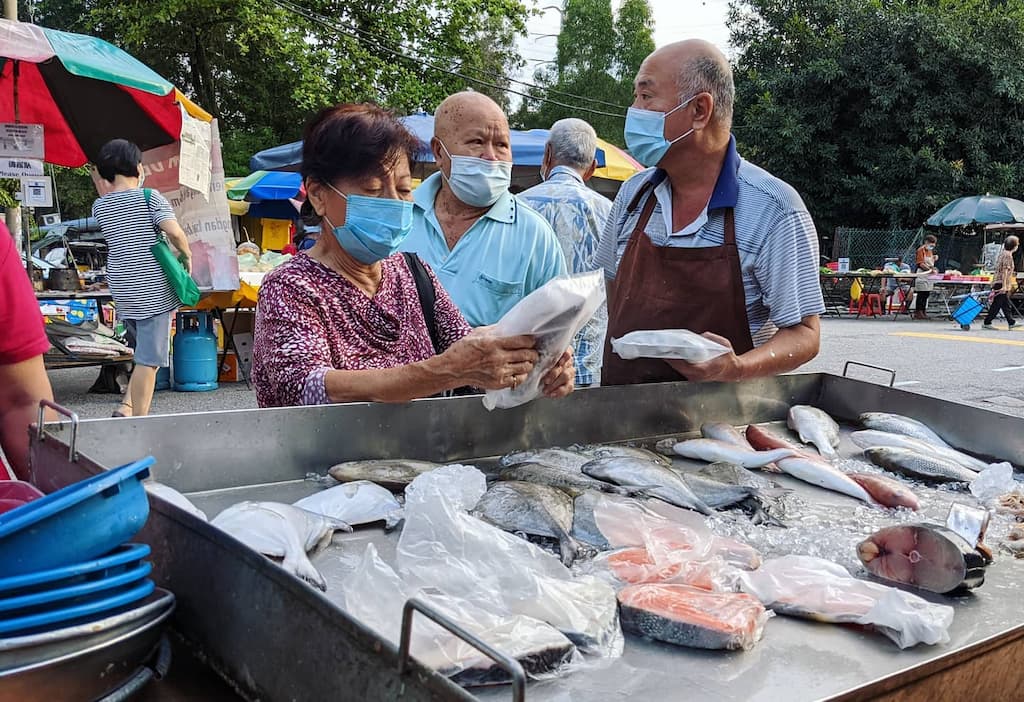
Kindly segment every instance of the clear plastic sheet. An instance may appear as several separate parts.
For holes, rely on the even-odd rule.
[[[406,583],[379,556],[373,544],[368,544],[358,567],[340,584],[341,605],[354,617],[397,646],[400,639],[402,611],[405,601],[416,596],[495,648],[519,661],[532,679],[554,677],[562,667],[577,660],[579,656],[574,645],[562,634],[543,621],[520,615],[498,614],[470,602],[449,596],[434,590],[421,590]],[[459,684],[470,686],[506,683],[509,676],[484,654],[427,618],[417,615],[414,620],[410,652],[423,664],[453,678]]]
[[[487,410],[512,408],[529,402],[541,395],[541,380],[571,344],[575,336],[590,319],[605,300],[604,275],[600,270],[590,273],[555,278],[522,299],[504,315],[492,329],[493,334],[499,336],[533,335],[540,358],[526,378],[514,389],[509,388],[485,392],[483,402]]]
[[[363,480],[335,485],[296,501],[293,505],[303,509],[337,519],[352,525],[360,525],[384,520],[386,528],[391,528],[401,520],[402,516],[401,504],[389,490],[370,481]]]
[[[902,649],[923,643],[932,645],[948,642],[954,611],[952,607],[931,603],[916,595],[891,587],[854,578],[842,566],[824,559],[807,556],[790,555],[766,561],[758,571],[737,574],[741,589],[757,598],[766,606],[781,614],[834,623],[856,624],[874,629],[891,639]]]
[[[157,496],[204,521],[208,521],[207,515],[197,507],[184,495],[178,491],[162,483],[154,481],[148,481],[143,484],[147,492]]]
[[[726,353],[729,349],[701,335],[687,329],[671,329],[667,330],[641,330],[630,332],[621,337],[611,341],[612,350],[622,358],[629,360],[641,358],[678,359],[694,364],[703,363]]]
[[[418,588],[436,588],[448,595],[473,602],[493,612],[530,616],[548,623],[570,638],[584,652],[609,657],[621,656],[623,640],[618,621],[614,590],[609,585],[594,577],[575,578],[557,558],[532,543],[501,530],[468,514],[487,488],[483,473],[472,467],[455,465],[440,468],[416,478],[406,491],[405,524],[398,544],[396,564],[404,580]]]

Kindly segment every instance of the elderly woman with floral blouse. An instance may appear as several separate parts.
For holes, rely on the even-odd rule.
[[[320,220],[321,233],[315,245],[268,274],[261,285],[256,320],[252,376],[260,406],[286,406],[355,401],[402,402],[468,386],[484,390],[514,387],[523,381],[538,359],[532,336],[496,337],[485,329],[471,330],[431,270],[417,261],[397,252],[412,224],[411,164],[419,144],[394,116],[373,104],[345,104],[322,110],[305,130],[302,171],[307,193],[307,209]],[[573,390],[574,367],[569,351],[544,375],[543,390],[548,397],[562,397]],[[419,268],[421,288],[428,280],[434,294],[421,297],[414,268]],[[422,300],[433,297],[433,315],[425,314]],[[432,315],[433,335],[427,324]]]

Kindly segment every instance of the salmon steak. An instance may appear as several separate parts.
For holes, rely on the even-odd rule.
[[[705,649],[750,649],[761,637],[766,620],[770,615],[759,601],[750,595],[735,593],[714,593],[679,584],[638,584],[623,588],[618,594],[621,624],[626,631],[656,640],[677,645]]]
[[[978,587],[984,582],[985,557],[958,535],[945,527],[923,524],[910,524],[883,528],[858,544],[858,556],[868,571],[879,578],[941,594]]]
[[[670,582],[681,583],[705,590],[711,590],[714,585],[714,578],[721,569],[721,565],[714,562],[691,560],[670,560],[656,563],[645,547],[631,547],[608,553],[606,562],[611,572],[619,581],[629,584],[658,583]]]

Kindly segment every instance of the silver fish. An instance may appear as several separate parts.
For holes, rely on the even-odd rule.
[[[609,499],[607,495],[589,490],[581,493],[574,499],[573,508],[573,520],[570,535],[579,542],[592,546],[597,549],[603,551],[613,548],[597,525],[594,513],[594,508],[601,499]]]
[[[327,471],[334,479],[343,483],[366,480],[376,483],[394,492],[400,492],[419,475],[435,469],[442,464],[408,459],[382,459],[380,460],[367,460],[351,461],[335,465]]]
[[[868,492],[855,481],[822,458],[804,455],[800,455],[778,461],[777,465],[785,473],[805,482],[833,491],[845,494],[873,505],[875,503]]]
[[[670,465],[671,461],[667,459],[664,455],[639,447],[616,445],[588,445],[586,446],[574,447],[574,450],[582,454],[596,458],[619,456],[627,457],[631,457],[653,461],[665,465]]]
[[[595,490],[603,492],[625,495],[635,494],[638,489],[619,486],[587,476],[581,472],[538,463],[524,463],[500,469],[499,479],[505,481],[519,481],[552,486],[565,491],[574,497],[586,490]]]
[[[716,462],[703,467],[696,474],[721,482],[755,488],[760,490],[777,489],[778,485],[771,480],[746,469],[741,466],[725,462]]]
[[[523,463],[538,463],[555,467],[579,471],[583,465],[590,461],[593,457],[563,449],[549,448],[544,449],[519,451],[507,454],[500,459],[499,464],[503,466],[510,466]]]
[[[336,530],[352,531],[351,527],[343,522],[290,505],[271,502],[256,502],[246,501],[229,507],[216,516],[211,523],[253,549],[265,555],[282,559],[281,567],[322,590],[326,590],[326,582],[308,558],[307,552],[321,548],[328,543]]]
[[[578,557],[579,546],[570,534],[573,520],[573,500],[567,493],[547,485],[541,485],[519,481],[501,481],[493,484],[481,498],[472,512],[476,516],[504,530],[558,539],[563,564],[568,566]]]
[[[851,439],[859,448],[884,447],[903,448],[941,457],[955,462],[971,470],[979,472],[987,468],[988,464],[963,452],[906,435],[876,430],[863,430],[851,433]]]
[[[595,459],[583,467],[584,473],[598,479],[618,484],[645,487],[643,494],[663,500],[677,506],[698,511],[706,515],[714,514],[714,510],[702,501],[697,496],[677,472],[659,463],[627,457],[607,457]]]
[[[910,436],[940,446],[948,448],[953,448],[930,428],[917,420],[902,415],[879,412],[868,412],[860,415],[859,420],[864,428]]]
[[[817,408],[805,405],[795,405],[790,408],[787,420],[787,426],[798,434],[802,442],[813,444],[818,450],[821,455],[831,460],[838,457],[836,450],[839,444],[839,426],[828,414]]]
[[[732,425],[724,422],[708,422],[701,425],[700,430],[703,437],[707,439],[712,439],[735,445],[742,448],[754,450],[744,435]]]
[[[764,451],[755,451],[751,449],[745,449],[735,445],[712,439],[693,439],[675,444],[673,448],[674,452],[682,457],[701,460],[711,463],[718,462],[726,462],[736,464],[748,468],[761,467],[797,454],[791,449],[776,449]]]
[[[912,449],[888,447],[869,447],[864,452],[869,460],[879,467],[913,478],[935,482],[972,482],[978,474],[960,464],[942,457],[923,453]]]
[[[701,501],[715,509],[739,508],[749,515],[753,524],[770,524],[776,526],[785,526],[771,515],[766,508],[761,491],[754,487],[724,482],[711,478],[699,473],[680,473],[684,480]]]

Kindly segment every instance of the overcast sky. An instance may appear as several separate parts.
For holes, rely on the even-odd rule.
[[[713,42],[728,53],[728,31],[725,24],[729,0],[648,0],[652,8],[655,24],[654,38],[657,46],[688,38],[703,38]],[[521,43],[521,52],[528,65],[523,74],[531,77],[540,62],[553,60],[555,52],[555,36],[559,30],[560,12],[548,8],[542,16],[534,18],[528,23],[528,36]],[[563,4],[562,0],[532,0],[536,7]],[[617,8],[620,0],[613,0],[613,6]]]

